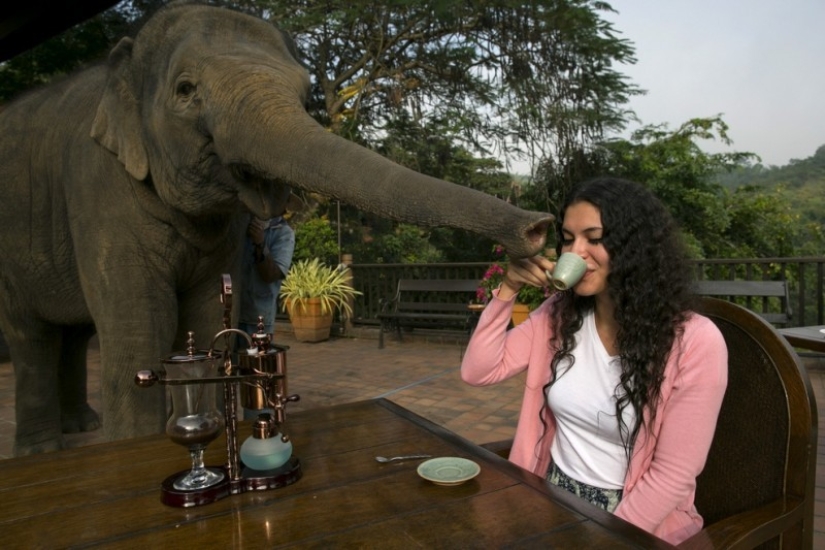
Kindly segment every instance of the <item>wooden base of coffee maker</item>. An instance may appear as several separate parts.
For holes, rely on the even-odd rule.
[[[231,495],[251,491],[261,491],[275,489],[287,486],[299,480],[302,476],[302,469],[299,459],[293,456],[282,466],[276,469],[265,471],[253,470],[242,465],[241,478],[232,483],[224,467],[207,467],[214,472],[223,474],[223,479],[216,484],[202,489],[188,490],[175,489],[174,483],[189,472],[188,470],[179,472],[170,476],[164,480],[161,486],[161,502],[168,506],[185,508],[206,505]]]
[[[223,479],[217,483],[208,487],[200,489],[189,490],[175,489],[174,483],[189,472],[189,470],[181,471],[166,478],[161,485],[161,502],[169,506],[178,507],[190,507],[199,506],[211,503],[230,495],[230,481],[225,469],[222,467],[208,467],[207,469],[215,473],[223,474]]]

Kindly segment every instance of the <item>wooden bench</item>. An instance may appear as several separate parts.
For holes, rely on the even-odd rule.
[[[716,297],[735,302],[758,314],[771,324],[786,325],[791,321],[792,314],[787,281],[705,280],[695,282],[695,290],[698,295]],[[770,307],[773,302],[774,307]]]
[[[379,349],[384,348],[384,331],[395,331],[400,342],[402,340],[402,329],[425,328],[438,329],[451,328],[470,331],[475,313],[467,307],[474,298],[480,281],[473,279],[436,280],[430,279],[399,279],[395,295],[390,299],[381,299],[381,311],[376,316],[381,322],[379,334]]]

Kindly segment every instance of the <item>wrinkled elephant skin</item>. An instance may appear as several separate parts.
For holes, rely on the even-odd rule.
[[[422,225],[459,227],[493,238],[518,257],[541,251],[551,216],[523,211],[485,194],[418,174],[323,130],[304,111],[309,80],[288,37],[264,21],[221,8],[171,4],[157,12],[134,39],[122,39],[104,63],[14,101],[0,112],[0,326],[10,348],[16,379],[16,454],[30,454],[62,447],[62,431],[95,429],[99,420],[86,403],[85,366],[87,341],[97,330],[101,361],[102,423],[108,440],[162,432],[165,421],[165,400],[162,388],[138,389],[132,382],[137,370],[151,368],[170,351],[185,349],[186,331],[194,330],[197,347],[205,348],[221,325],[220,273],[232,272],[248,212],[265,219],[279,212],[292,187],[319,192],[377,214]]]

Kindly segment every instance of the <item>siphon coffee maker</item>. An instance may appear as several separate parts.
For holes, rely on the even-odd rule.
[[[172,441],[188,448],[192,464],[191,469],[170,475],[161,483],[161,501],[169,506],[184,507],[204,505],[228,496],[244,492],[274,489],[290,485],[302,477],[301,463],[292,453],[292,442],[284,430],[286,403],[300,400],[299,395],[287,395],[286,347],[272,344],[260,317],[257,332],[251,335],[231,327],[232,287],[230,276],[225,273],[222,277],[221,300],[224,306],[223,329],[215,334],[208,350],[196,349],[193,332],[188,332],[187,351],[171,353],[161,360],[161,367],[158,371],[144,370],[138,372],[134,381],[141,387],[148,387],[158,383],[169,387],[173,409],[166,426],[166,432]],[[227,461],[222,466],[205,466],[203,460],[204,449],[220,434],[221,428],[225,432]],[[245,409],[258,412],[250,434],[239,447],[237,410],[240,401]],[[231,354],[233,336],[242,343],[235,364]],[[223,388],[223,415],[217,409],[216,388]],[[216,350],[215,345],[223,337],[225,345],[223,350]]]

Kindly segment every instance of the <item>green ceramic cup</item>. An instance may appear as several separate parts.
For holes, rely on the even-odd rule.
[[[548,276],[553,287],[557,290],[564,291],[576,285],[585,274],[587,266],[585,261],[577,254],[570,252],[566,252],[559,257],[552,273],[548,272]]]

